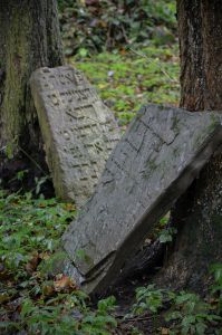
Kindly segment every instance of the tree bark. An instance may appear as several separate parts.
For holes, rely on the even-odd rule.
[[[211,264],[222,261],[222,183],[221,179],[222,169],[222,156],[219,151],[210,161],[190,188],[177,203],[173,212],[173,221],[179,232],[172,251],[166,262],[160,281],[168,285],[180,288],[188,287],[199,292],[210,283],[209,268]],[[222,110],[222,91],[221,87],[222,57],[222,49],[221,45],[222,35],[222,21],[221,0],[177,0],[177,4],[180,46],[181,66],[181,106],[191,111],[203,110]]]
[[[39,153],[40,134],[37,117],[31,98],[29,84],[29,79],[32,72],[39,67],[46,66],[53,67],[63,64],[63,59],[61,50],[56,0],[9,0],[1,2],[0,7],[0,29],[1,33],[0,40],[0,150],[8,156],[13,157],[22,149],[28,153]]]

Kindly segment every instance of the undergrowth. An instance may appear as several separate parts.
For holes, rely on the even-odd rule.
[[[23,196],[16,194],[7,194],[1,190],[0,195],[0,294],[0,334],[18,334],[21,330],[23,334],[61,334],[99,334],[109,334],[112,329],[116,327],[116,320],[110,314],[116,301],[112,297],[99,301],[98,306],[93,308],[88,308],[89,300],[87,295],[80,291],[74,282],[63,274],[50,274],[50,264],[59,245],[59,240],[67,225],[75,215],[75,209],[72,203],[61,203],[54,199],[47,200],[43,199],[33,199],[30,193]],[[60,257],[56,252],[56,258]]]
[[[176,30],[176,2],[172,0],[143,0],[139,1],[133,0],[81,0],[77,1],[63,0],[58,0],[60,12],[60,19],[63,42],[64,49],[66,56],[77,54],[93,55],[103,51],[109,51],[115,49],[122,50],[129,46],[143,47],[149,45],[152,39],[157,47],[158,46],[175,42]]]
[[[177,105],[179,100],[179,69],[178,48],[174,45],[166,47],[158,48],[153,45],[139,50],[129,49],[127,51],[114,53],[103,53],[96,55],[92,58],[77,56],[69,59],[70,63],[84,72],[92,84],[96,86],[101,97],[104,101],[115,113],[120,125],[128,124],[140,107],[145,104],[151,103],[155,103],[167,105]]]
[[[36,334],[55,335],[73,334],[78,335],[140,334],[146,334],[132,326],[132,318],[151,318],[155,330],[153,334],[198,335],[210,334],[221,335],[220,331],[222,308],[222,264],[216,264],[211,268],[211,272],[215,279],[215,283],[205,300],[193,293],[183,292],[176,293],[165,289],[158,289],[153,285],[137,288],[135,302],[130,313],[123,318],[119,318],[116,313],[116,301],[114,297],[99,300],[98,304],[94,305],[88,296],[78,288],[75,282],[61,273],[51,273],[50,265],[54,258],[61,257],[55,252],[59,246],[59,238],[75,215],[75,209],[72,203],[61,203],[54,199],[46,200],[42,198],[34,199],[29,193],[25,195],[11,194],[1,191],[0,196],[0,309],[0,334],[15,334],[32,335]],[[128,325],[128,333],[123,331],[125,325]]]

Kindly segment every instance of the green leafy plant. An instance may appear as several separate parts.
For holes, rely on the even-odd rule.
[[[75,206],[70,203],[61,203],[54,199],[47,200],[43,199],[33,199],[30,193],[24,195],[10,194],[0,190],[0,280],[0,301],[1,305],[0,314],[0,332],[4,334],[16,333],[24,330],[27,335],[42,334],[49,334],[104,335],[109,335],[118,324],[112,315],[115,305],[115,298],[111,297],[99,301],[97,308],[88,308],[89,297],[76,286],[75,282],[61,274],[57,277],[50,274],[51,263],[58,262],[64,258],[64,254],[58,252],[59,240],[61,235],[75,214]],[[8,316],[8,309],[12,315],[12,320]],[[16,322],[13,316],[16,312]],[[20,310],[19,316],[17,310]]]
[[[158,314],[164,308],[164,304],[167,302],[168,303],[175,297],[174,293],[169,290],[164,289],[156,288],[154,284],[151,284],[146,287],[141,287],[136,289],[136,302],[132,307],[132,315],[139,315],[149,313],[151,313],[155,334],[157,334],[158,330],[157,320]]]
[[[122,49],[133,45],[148,46],[152,37],[157,45],[169,44],[175,41],[176,26],[175,9],[175,2],[170,0],[166,1],[161,0],[157,1],[152,0],[148,1],[144,0],[139,2],[134,0],[120,1],[96,0],[92,1],[88,0],[80,1],[58,0],[60,12],[60,20],[65,53],[69,56],[76,54],[82,58],[89,54],[91,55],[103,51],[117,48]]]
[[[85,296],[80,290],[77,294],[61,295],[56,299],[52,299],[45,303],[43,301],[37,304],[28,298],[24,300],[22,306],[20,323],[16,327],[21,330],[26,329],[30,335],[38,333],[45,335],[49,335],[54,334],[59,335],[63,334],[90,335],[109,335],[111,330],[115,328],[117,324],[114,317],[109,314],[112,311],[115,300],[111,297],[100,301],[97,309],[93,312],[85,305],[86,294]]]
[[[156,287],[152,284],[153,285],[149,285],[146,287],[141,287],[137,289],[136,290],[136,302],[133,306],[133,310],[132,310],[134,314],[141,314],[148,310],[152,312],[153,313],[157,313],[159,309],[163,307],[164,291],[165,290],[154,288]]]
[[[116,303],[115,297],[112,296],[105,299],[100,300],[98,303],[97,311],[93,312],[89,312],[88,315],[83,318],[81,327],[82,333],[80,334],[99,335],[109,335],[112,329],[115,329],[117,326],[117,322],[114,316],[110,315],[114,311],[115,305],[115,301]]]
[[[161,243],[165,243],[172,242],[173,240],[173,236],[176,235],[177,231],[178,230],[172,227],[169,227],[169,228],[161,230],[159,234],[159,237],[158,238]]]
[[[193,293],[188,293],[183,291],[176,295],[175,296],[172,311],[168,312],[165,317],[166,321],[170,321],[174,323],[171,326],[172,329],[171,334],[192,335],[205,335],[207,330],[210,323],[213,322],[221,321],[220,317],[212,313],[210,305],[202,300],[201,297]]]
[[[5,270],[13,273],[15,278],[22,277],[27,275],[26,267],[30,260],[37,254],[40,258],[40,253],[51,253],[55,251],[59,243],[59,238],[70,220],[74,217],[75,210],[73,205],[59,203],[54,199],[47,200],[41,199],[33,199],[30,192],[23,196],[16,194],[9,194],[0,190],[0,261]]]
[[[212,285],[211,292],[214,295],[212,296],[216,296],[217,301],[217,305],[216,307],[218,311],[219,314],[222,315],[222,263],[216,263],[218,264],[213,264],[210,269],[210,272],[213,274],[214,278],[214,284]]]
[[[148,285],[150,286],[138,288],[136,291],[136,302],[133,306],[132,311],[132,315],[138,315],[150,312],[152,313],[155,330],[157,332],[156,322],[157,318],[157,314],[164,310],[168,305],[168,309],[165,315],[165,320],[168,322],[170,334],[175,335],[201,335],[208,334],[213,324],[214,334],[220,334],[217,330],[221,323],[222,319],[218,312],[218,309],[202,299],[199,295],[183,291],[176,293],[167,289],[159,289],[152,285]],[[217,272],[217,279],[221,278],[220,272],[221,266],[217,265],[211,270]]]

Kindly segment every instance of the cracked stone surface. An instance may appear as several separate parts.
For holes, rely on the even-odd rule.
[[[209,160],[211,156],[222,143],[222,129],[221,125],[222,115],[215,113],[191,113],[180,109],[151,105],[141,109],[125,134],[112,153],[108,160],[102,177],[93,195],[86,205],[79,213],[77,219],[70,224],[62,239],[62,244],[67,254],[65,269],[88,293],[100,293],[115,282],[127,261],[144,240],[145,237],[164,214],[169,211],[173,204],[198,175],[201,169]]]
[[[104,105],[94,89],[86,79],[81,72],[69,66],[64,66],[55,68],[40,68],[33,73],[30,80],[32,94],[37,111],[42,134],[44,142],[48,165],[51,173],[56,193],[59,198],[66,200],[74,200],[79,208],[82,206],[93,192],[95,186],[104,168],[105,163],[111,152],[120,138],[120,133],[116,123],[112,112]]]

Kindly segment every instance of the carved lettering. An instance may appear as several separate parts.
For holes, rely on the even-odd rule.
[[[119,132],[113,115],[99,98],[95,90],[81,73],[70,67],[61,67],[52,69],[45,68],[37,70],[32,76],[31,81],[31,87],[38,114],[46,149],[50,169],[54,183],[55,189],[59,197],[66,199],[70,196],[76,201],[77,205],[81,206],[93,192],[94,186],[102,171],[106,160],[110,152],[114,147],[120,138]]]

